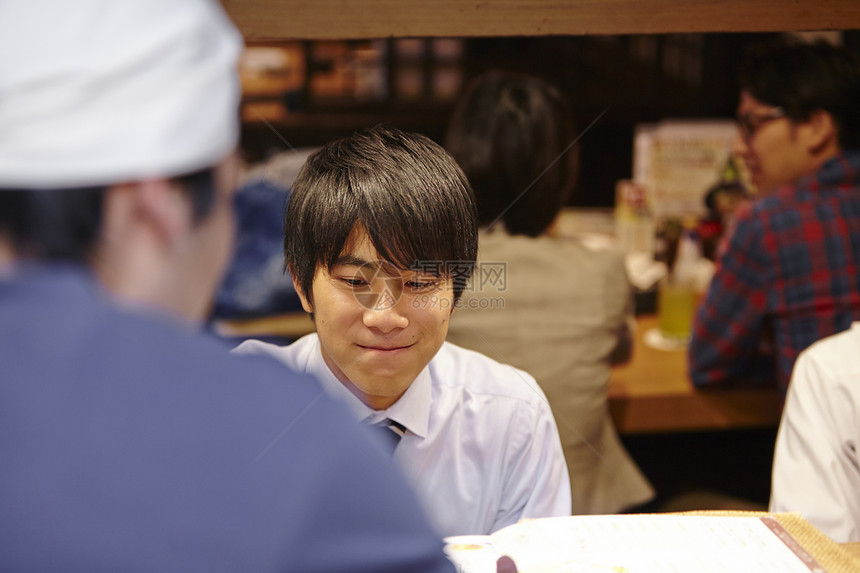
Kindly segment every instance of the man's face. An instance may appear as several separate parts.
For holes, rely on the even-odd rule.
[[[778,187],[792,183],[799,178],[814,172],[816,166],[811,163],[805,138],[804,124],[795,124],[782,114],[779,108],[760,102],[744,90],[741,94],[737,114],[739,118],[743,118],[741,133],[735,144],[734,152],[743,159],[749,171],[752,181],[761,193],[766,193]],[[742,128],[745,122],[748,129]]]
[[[356,225],[337,263],[330,274],[325,268],[317,268],[312,287],[312,301],[302,296],[304,310],[313,313],[324,359],[329,368],[341,382],[366,404],[375,409],[385,409],[398,400],[441,347],[446,336],[454,300],[451,279],[414,271],[403,271],[381,260],[365,230]]]

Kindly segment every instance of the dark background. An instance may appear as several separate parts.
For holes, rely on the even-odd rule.
[[[745,48],[752,43],[772,40],[777,34],[714,34],[675,34],[659,35],[518,37],[465,39],[460,61],[465,87],[470,79],[489,69],[505,69],[536,74],[557,85],[570,99],[580,130],[602,113],[606,112],[580,141],[580,169],[578,189],[569,204],[582,207],[612,207],[616,180],[631,177],[633,132],[637,124],[677,118],[733,118],[738,95],[738,66]],[[289,121],[267,125],[257,122],[244,124],[242,143],[249,161],[257,161],[286,148],[283,139],[295,147],[318,145],[359,128],[381,123],[426,134],[441,143],[455,99],[439,101],[428,91],[425,97],[399,101],[392,83],[398,64],[390,49],[386,68],[391,88],[385,100],[372,103],[317,101],[307,89],[284,98],[292,112]],[[422,66],[428,85],[435,65],[428,40]],[[843,32],[843,45],[860,52],[860,31]],[[308,61],[309,75],[320,63]]]

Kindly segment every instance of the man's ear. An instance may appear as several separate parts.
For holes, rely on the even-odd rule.
[[[307,314],[313,314],[313,307],[311,303],[311,298],[313,297],[308,297],[304,292],[301,286],[293,277],[296,275],[291,267],[289,270],[294,288],[299,296],[301,301],[302,307]]]
[[[190,226],[190,204],[182,199],[179,192],[172,187],[167,179],[153,179],[118,184],[111,186],[106,194],[104,206],[102,243],[107,246],[126,243],[140,232],[146,230],[146,234],[156,237],[161,244],[172,245]]]
[[[838,130],[832,116],[829,112],[822,110],[814,110],[810,115],[809,119],[803,124],[805,131],[806,144],[808,148],[812,153],[817,154],[831,146],[838,145]]]
[[[174,244],[189,231],[192,225],[190,200],[167,179],[148,179],[146,180],[120,185],[129,195],[132,202],[135,218],[153,230],[158,237],[167,245]]]

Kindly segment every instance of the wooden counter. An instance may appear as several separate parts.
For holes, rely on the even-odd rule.
[[[609,408],[619,433],[626,434],[774,427],[778,425],[782,409],[783,397],[779,390],[695,390],[687,375],[686,350],[658,350],[645,345],[642,335],[657,324],[656,316],[642,316],[637,318],[637,329],[632,360],[625,365],[612,370],[609,393]]]

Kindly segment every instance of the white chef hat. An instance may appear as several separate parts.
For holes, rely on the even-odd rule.
[[[233,149],[238,138],[238,103],[240,94],[236,67],[242,39],[217,2],[206,0],[3,0],[0,4],[0,188],[49,188],[104,185],[154,176],[175,176],[211,166]]]

